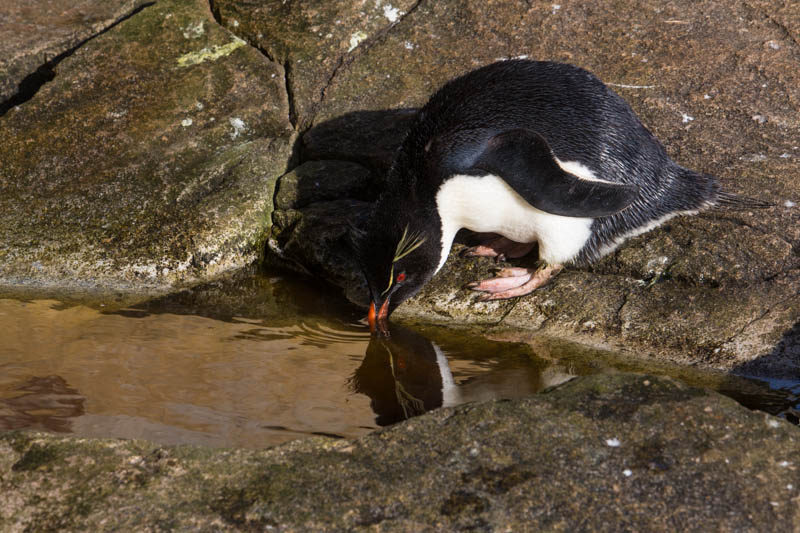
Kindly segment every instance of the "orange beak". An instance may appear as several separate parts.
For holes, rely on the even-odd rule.
[[[370,304],[368,315],[368,322],[370,327],[370,331],[373,332],[375,331],[376,316],[376,312],[374,302]]]
[[[376,313],[375,303],[371,302],[368,314],[368,321],[371,333],[375,333],[376,328],[383,332],[387,331],[386,322],[388,318],[388,312],[389,298],[387,298]]]

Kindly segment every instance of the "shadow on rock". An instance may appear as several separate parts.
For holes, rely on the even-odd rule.
[[[764,382],[774,394],[775,401],[771,403],[765,401],[762,393],[758,408],[786,419],[796,424],[800,423],[800,320],[793,327],[788,330],[770,353],[747,363],[738,366],[733,369],[733,373],[746,376]],[[779,376],[775,376],[774,368],[782,368],[788,370]],[[733,397],[748,407],[747,399]]]
[[[341,298],[340,293],[324,283],[281,273],[263,271],[251,266],[213,281],[154,298],[119,309],[110,309],[103,312],[118,314],[133,318],[141,318],[156,314],[196,315],[223,321],[233,321],[244,319],[266,321],[272,326],[294,324],[300,321],[308,322],[331,323],[346,331],[363,327],[357,324],[365,314],[355,306]]]
[[[267,262],[277,262],[340,286],[351,301],[366,305],[366,287],[349,243],[348,230],[349,225],[361,226],[369,207],[383,188],[384,180],[394,156],[416,114],[414,109],[352,112],[317,125],[304,135],[295,151],[299,154],[300,164],[280,178],[276,186],[272,236],[268,244]]]
[[[364,166],[381,176],[387,173],[393,161],[395,153],[413,122],[418,110],[414,108],[374,111],[358,111],[347,113],[339,117],[323,122],[309,130],[302,138],[300,152],[301,161],[322,160],[341,160],[354,162]]]

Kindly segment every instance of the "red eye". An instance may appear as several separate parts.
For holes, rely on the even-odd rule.
[[[403,282],[406,278],[406,277],[405,273],[401,273],[397,275],[396,281],[399,283]]]

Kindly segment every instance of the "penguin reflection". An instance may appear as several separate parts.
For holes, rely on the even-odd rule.
[[[372,409],[377,415],[376,422],[382,426],[395,423],[443,405],[445,390],[452,391],[454,384],[447,361],[438,346],[412,330],[390,323],[388,336],[376,335],[371,338],[364,359],[349,381],[350,388],[355,392],[370,396]]]
[[[364,360],[349,380],[349,386],[353,392],[365,394],[370,397],[377,424],[383,426],[395,423],[439,407],[447,407],[471,401],[481,401],[498,398],[523,397],[572,379],[574,375],[558,365],[551,365],[544,368],[534,365],[522,367],[496,368],[471,378],[463,384],[456,384],[447,359],[438,345],[415,331],[389,322],[389,335],[376,335],[371,338]]]

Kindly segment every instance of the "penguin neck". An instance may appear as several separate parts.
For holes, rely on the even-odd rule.
[[[461,228],[456,226],[449,221],[446,222],[443,218],[438,205],[434,204],[432,207],[433,219],[431,222],[432,232],[432,238],[439,241],[439,253],[438,262],[433,273],[435,275],[444,265],[448,257],[456,234]]]
[[[444,265],[448,257],[456,235],[460,229],[471,226],[465,213],[475,214],[479,211],[481,206],[477,205],[470,186],[463,186],[463,180],[466,176],[453,175],[442,181],[435,195],[435,205],[437,216],[441,229],[441,253],[436,270],[437,273]],[[470,183],[474,178],[467,178]]]
[[[441,228],[441,255],[434,274],[438,272],[443,267],[449,256],[455,236],[460,228],[452,224],[445,223],[441,216],[439,216],[440,221],[442,221]]]
[[[438,273],[447,261],[454,240],[456,235],[461,228],[461,224],[447,213],[447,205],[442,202],[441,188],[436,197],[435,211],[437,223],[441,229],[440,234],[440,257],[434,274]]]

